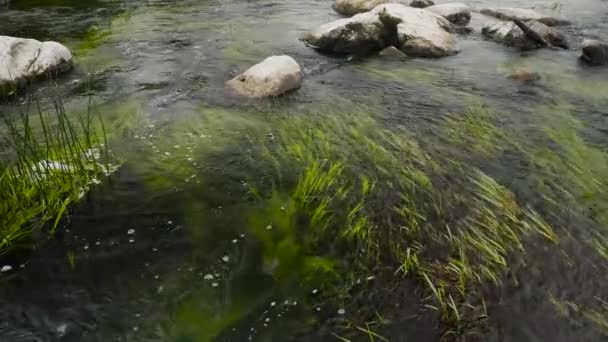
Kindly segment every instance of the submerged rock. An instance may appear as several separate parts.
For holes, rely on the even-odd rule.
[[[540,80],[541,79],[541,75],[539,73],[530,71],[526,68],[516,68],[508,78],[524,83],[528,83]]]
[[[301,85],[303,76],[299,65],[292,57],[283,55],[284,56],[272,56],[253,66],[233,79],[227,82],[227,86],[241,96],[253,98],[271,97],[278,96],[292,90],[298,89]]]
[[[455,36],[451,33],[455,30],[452,24],[448,20],[441,16],[429,11],[410,7],[398,4],[387,4],[376,7],[372,12],[378,13],[382,21],[394,33],[394,25],[396,25],[397,40],[398,48],[409,56],[416,57],[430,57],[435,58],[453,55],[459,52],[456,46]]]
[[[586,61],[593,65],[608,65],[608,44],[598,40],[593,40],[585,39],[582,45],[582,54],[581,58]]]
[[[429,0],[412,0],[409,5],[410,7],[417,8],[426,8],[435,5],[435,4],[433,1]]]
[[[467,5],[463,3],[448,3],[444,4],[436,5],[426,8],[426,10],[433,12],[444,17],[451,22],[456,25],[465,26],[470,22],[471,18],[471,8]]]
[[[495,17],[504,20],[512,20],[517,19],[522,21],[526,21],[535,20],[549,26],[566,25],[570,24],[570,22],[566,20],[560,18],[556,18],[542,14],[533,10],[528,9],[516,8],[510,8],[506,7],[504,8],[486,8],[479,11],[483,14]]]
[[[336,0],[333,7],[336,12],[349,16],[355,15],[361,13],[367,12],[379,5],[392,2],[399,2],[399,0]]]
[[[16,86],[35,78],[50,73],[58,73],[65,72],[71,69],[73,61],[72,55],[68,48],[56,42],[42,42],[32,39],[27,39],[4,36],[0,36],[0,86]]]
[[[413,8],[400,4],[391,3],[377,6],[372,11],[356,15],[349,19],[342,19],[323,25],[316,30],[306,35],[303,39],[307,44],[318,50],[326,52],[365,54],[373,51],[377,51],[392,45],[408,55],[416,57],[440,57],[454,54],[458,52],[452,32],[454,28],[447,19],[429,11]]]
[[[514,22],[502,22],[485,25],[482,29],[482,33],[486,36],[497,42],[510,46],[519,48],[525,50],[534,49],[551,45],[563,48],[569,48],[565,38],[560,32],[537,21],[531,21],[525,22],[517,20]]]

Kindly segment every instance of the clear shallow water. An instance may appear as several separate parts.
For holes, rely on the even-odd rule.
[[[533,187],[536,171],[510,147],[494,156],[472,154],[469,146],[459,146],[445,140],[445,121],[482,101],[496,113],[496,123],[526,145],[553,148],[540,134],[553,124],[559,128],[575,126],[571,117],[581,121],[580,135],[592,146],[605,150],[608,145],[608,68],[588,68],[577,62],[578,51],[541,50],[523,54],[481,39],[479,27],[490,18],[475,16],[471,25],[476,33],[460,37],[461,54],[438,60],[385,61],[375,57],[359,60],[322,56],[305,47],[297,38],[307,30],[339,17],[326,1],[288,1],[274,2],[246,1],[108,1],[80,2],[60,1],[42,6],[34,1],[17,2],[0,13],[0,33],[57,40],[71,46],[78,59],[77,69],[59,82],[71,109],[83,110],[89,89],[110,126],[114,152],[125,161],[121,170],[76,207],[64,231],[48,242],[42,236],[35,252],[2,257],[2,264],[14,265],[17,271],[1,276],[0,341],[37,341],[201,341],[212,340],[242,341],[335,340],[330,328],[344,323],[351,313],[337,314],[340,307],[317,291],[315,279],[305,282],[300,271],[304,255],[282,256],[284,275],[278,278],[270,251],[251,227],[247,183],[271,187],[273,168],[256,158],[256,146],[247,142],[248,129],[273,133],[273,122],[283,119],[280,113],[303,116],[312,115],[321,122],[364,103],[383,127],[404,127],[428,153],[439,153],[483,169],[516,194],[520,202],[533,205],[541,200]],[[597,341],[603,337],[587,323],[575,323],[560,317],[546,301],[547,292],[582,302],[592,302],[594,297],[606,298],[604,283],[607,263],[575,239],[563,238],[568,262],[555,261],[555,248],[528,246],[527,265],[515,264],[512,277],[520,280],[487,292],[493,304],[487,330],[479,339],[487,341]],[[299,61],[307,75],[302,90],[278,100],[247,102],[226,95],[223,82],[254,63],[272,54],[290,54]],[[530,7],[551,13],[558,12],[575,23],[567,29],[575,47],[581,36],[608,39],[608,2],[587,0],[560,3],[509,1],[491,4]],[[434,314],[412,318],[418,311],[407,309],[379,332],[392,341],[440,339]],[[596,226],[593,215],[571,215],[550,211],[578,237]],[[542,80],[534,84],[522,84],[506,78],[515,68],[524,66],[541,74]],[[411,292],[385,290],[376,297],[389,303],[420,304],[407,297]],[[592,163],[578,165],[586,171],[603,170]],[[297,176],[293,170],[283,170],[288,180]],[[35,89],[43,95],[47,87],[43,83]],[[489,3],[482,1],[469,3],[477,8]]]

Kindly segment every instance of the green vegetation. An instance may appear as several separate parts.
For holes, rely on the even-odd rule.
[[[55,101],[53,114],[48,114],[42,111],[38,103],[35,115],[24,111],[14,116],[6,118],[3,128],[0,159],[0,253],[17,246],[35,230],[46,228],[51,234],[56,230],[61,219],[65,214],[70,204],[84,196],[90,185],[100,182],[100,177],[111,171],[106,150],[105,132],[102,121],[90,111],[76,120],[69,117],[60,101]]]
[[[585,322],[589,323],[604,336],[608,336],[608,302],[596,297],[594,301],[594,305],[592,306],[579,305],[571,301],[558,299],[551,293],[548,298],[549,303],[553,306],[560,316],[578,322]]]
[[[487,107],[482,104],[470,107],[468,111],[463,115],[449,117],[446,121],[445,129],[449,140],[460,145],[468,150],[485,157],[496,157],[496,155],[507,147],[508,139],[506,133],[493,123],[494,117]]]
[[[559,241],[553,229],[532,209],[521,206],[513,193],[484,172],[425,152],[404,129],[382,127],[371,115],[373,108],[351,105],[343,112],[323,108],[308,112],[266,113],[208,108],[197,114],[198,120],[188,115],[184,120],[188,125],[174,124],[177,131],[154,134],[162,137],[173,136],[164,144],[178,144],[180,153],[165,155],[157,145],[161,169],[170,168],[176,179],[188,179],[187,174],[197,173],[204,191],[226,198],[218,202],[226,216],[244,215],[245,220],[230,224],[247,227],[262,247],[261,265],[277,284],[289,283],[294,278],[305,284],[315,284],[336,307],[345,307],[351,323],[345,331],[335,331],[341,338],[348,339],[354,334],[375,334],[370,323],[379,319],[374,305],[355,304],[352,300],[361,289],[355,280],[377,277],[387,282],[384,286],[397,288],[413,282],[424,293],[419,299],[423,309],[437,310],[448,334],[460,334],[487,316],[487,310],[483,292],[489,287],[500,285],[512,264],[525,260],[525,247],[529,238],[551,244]],[[200,164],[233,158],[238,155],[238,169],[222,169],[221,175],[188,169],[187,157],[195,155]],[[243,197],[235,202],[235,192],[228,200],[221,192],[241,187]],[[393,313],[388,309],[382,313],[390,321]],[[470,128],[468,124],[459,127],[455,122],[451,132],[461,127]],[[484,136],[493,129],[485,127]],[[231,187],[226,181],[240,183]],[[221,190],[213,189],[221,182]],[[245,175],[237,170],[249,170]]]

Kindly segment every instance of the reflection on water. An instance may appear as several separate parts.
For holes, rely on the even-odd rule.
[[[459,298],[448,281],[433,283],[465,313],[474,312],[479,322],[456,325],[486,341],[519,340],[598,341],[605,326],[605,283],[608,218],[607,97],[608,69],[588,69],[577,62],[577,51],[540,50],[523,54],[484,40],[478,32],[485,19],[475,15],[471,25],[477,32],[459,38],[461,54],[440,60],[385,61],[374,57],[361,61],[318,55],[296,39],[307,30],[338,17],[327,3],[312,1],[253,2],[245,1],[14,1],[0,13],[0,33],[56,40],[69,44],[78,58],[77,69],[59,83],[69,108],[82,111],[91,92],[107,124],[113,153],[125,163],[119,172],[87,196],[52,240],[39,236],[35,251],[0,257],[0,265],[12,265],[13,271],[0,273],[0,341],[194,341],[411,340],[436,340],[446,330],[424,277],[403,277],[393,256],[417,254],[424,273],[441,280],[442,261],[487,266],[452,253],[463,220],[474,217],[485,222],[526,222],[519,214],[534,212],[552,228],[558,242],[550,242],[541,234],[514,237],[519,244],[495,258],[508,264],[498,286],[474,285]],[[269,54],[290,54],[301,63],[307,76],[303,88],[295,94],[271,101],[244,103],[225,95],[223,82]],[[576,23],[567,30],[575,42],[583,36],[600,37],[607,27],[607,3],[570,1],[557,4],[551,1],[515,1],[501,2],[561,14]],[[475,207],[473,188],[454,190],[478,175],[471,170],[482,170],[494,190],[505,188],[502,206]],[[392,246],[375,250],[377,232],[390,231],[395,242],[416,228],[429,235],[393,254]],[[541,80],[526,85],[506,78],[518,67],[540,73]],[[403,200],[402,193],[427,194],[425,186],[440,195]],[[449,222],[433,228],[421,222]],[[487,1],[471,1],[471,6],[482,7]],[[411,221],[396,221],[396,211]],[[482,306],[490,318],[478,316]]]

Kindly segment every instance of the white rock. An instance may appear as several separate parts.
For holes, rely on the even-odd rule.
[[[442,16],[449,20],[451,22],[456,25],[465,26],[470,22],[471,18],[471,8],[467,5],[463,3],[448,3],[431,6],[424,9]]]
[[[504,7],[502,8],[486,8],[479,11],[483,14],[495,17],[504,20],[511,20],[518,19],[524,21],[536,20],[546,25],[550,26],[565,25],[570,24],[567,20],[556,18],[546,15],[540,13],[533,10],[528,9],[516,8]]]
[[[399,49],[409,56],[416,57],[430,57],[435,58],[458,54],[454,35],[450,32],[454,30],[453,25],[445,18],[429,11],[410,7],[398,4],[386,4],[376,7],[372,12],[379,14],[383,22],[389,24],[396,23]]]
[[[585,39],[582,45],[582,58],[591,64],[596,65],[608,65],[608,44],[605,43],[598,40],[593,40]]]
[[[241,96],[253,98],[271,97],[278,96],[292,90],[298,89],[301,85],[303,76],[299,65],[293,58],[284,55],[282,56],[272,56],[253,66],[243,73],[231,80],[227,82],[227,86]]]
[[[32,39],[17,38],[6,36],[0,36],[0,86],[10,85],[11,86],[19,85],[28,80],[50,73],[67,71],[71,69],[73,60],[71,53],[68,48],[56,42],[42,42]]]
[[[410,7],[400,4],[390,3],[377,6],[372,11],[356,15],[349,19],[342,19],[323,25],[316,30],[310,33],[303,39],[306,43],[314,48],[324,52],[365,54],[374,51],[378,51],[393,44],[409,56],[416,57],[439,57],[456,54],[458,50],[455,45],[455,39],[451,33],[454,29],[453,25],[444,17],[425,10]]]
[[[0,268],[0,273],[2,273],[10,271],[14,268],[13,267],[9,265],[5,265]]]

